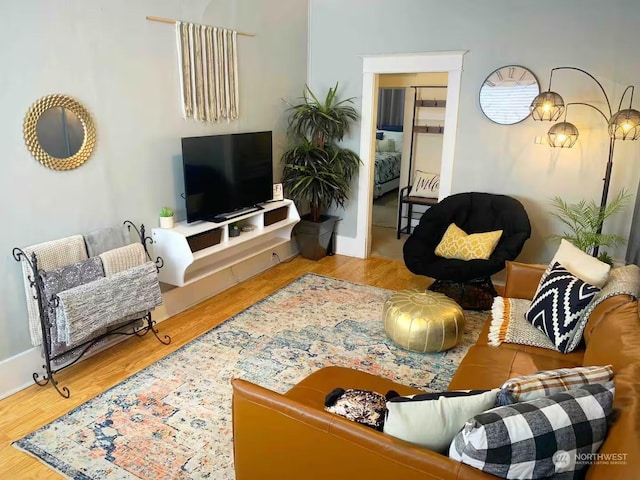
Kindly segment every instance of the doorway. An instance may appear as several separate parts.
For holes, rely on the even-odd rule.
[[[402,213],[398,209],[400,193],[407,194],[406,185],[412,185],[415,171],[427,172],[431,175],[439,175],[441,167],[443,127],[446,101],[447,73],[427,73],[378,74],[378,89],[376,131],[376,144],[374,156],[374,167],[371,233],[371,255],[403,261],[402,247],[407,236],[409,229],[405,226],[411,223],[408,205],[404,203]],[[419,218],[427,207],[414,205],[411,210],[414,218]],[[436,104],[437,108],[424,108],[430,101]]]
[[[362,127],[360,147],[360,155],[365,165],[360,169],[358,179],[358,204],[356,237],[351,241],[343,243],[345,253],[361,258],[369,258],[371,251],[371,230],[374,168],[373,155],[375,151],[375,130],[377,114],[377,96],[379,85],[379,75],[385,74],[446,72],[448,76],[447,105],[444,121],[445,127],[442,142],[442,154],[439,199],[451,194],[451,188],[460,87],[462,61],[465,51],[411,54],[396,54],[363,56],[363,68]]]

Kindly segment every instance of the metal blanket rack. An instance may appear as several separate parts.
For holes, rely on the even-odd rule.
[[[52,347],[50,330],[54,327],[48,320],[49,316],[45,317],[44,312],[56,308],[58,303],[57,295],[48,300],[44,294],[44,285],[42,279],[38,273],[37,257],[35,253],[29,255],[21,249],[16,247],[13,251],[13,256],[16,261],[25,261],[29,266],[31,273],[28,278],[31,286],[35,288],[36,293],[34,297],[37,301],[43,338],[42,344],[45,364],[42,366],[46,373],[42,376],[39,372],[34,372],[32,376],[35,383],[40,386],[44,386],[50,382],[60,395],[67,399],[71,396],[68,387],[59,387],[58,382],[54,377],[55,374],[79,361],[91,348],[106,337],[117,335],[132,336],[145,336],[150,330],[162,344],[167,345],[171,343],[171,338],[167,335],[160,337],[154,321],[151,317],[151,311],[141,317],[132,319],[111,329],[100,335],[54,356],[51,356]],[[144,248],[147,258],[154,262],[158,271],[165,263],[160,256],[153,260],[148,250],[148,244],[153,244],[153,239],[145,234],[144,223],[139,228],[128,219],[123,224],[130,232],[133,227]],[[69,355],[73,356],[74,354],[78,355],[70,362],[58,367],[54,365],[55,361]],[[143,325],[129,328],[143,319]]]

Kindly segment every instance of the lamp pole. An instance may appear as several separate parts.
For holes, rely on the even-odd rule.
[[[604,215],[606,208],[613,164],[613,158],[615,143],[615,138],[610,136],[609,148],[609,152],[605,175],[603,179],[604,183],[600,207],[600,217],[598,223],[597,234],[601,234],[603,229]],[[599,250],[599,245],[595,245],[593,252],[593,256],[598,258]]]

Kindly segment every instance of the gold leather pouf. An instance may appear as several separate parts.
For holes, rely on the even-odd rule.
[[[428,352],[439,352],[452,348],[462,339],[465,323],[463,310],[456,302],[443,294],[434,292],[415,289],[395,292],[385,303],[383,311],[384,324],[387,335],[398,345],[409,350],[423,353]]]

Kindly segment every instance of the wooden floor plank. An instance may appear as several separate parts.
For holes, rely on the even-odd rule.
[[[172,342],[168,347],[148,337],[139,338],[133,337],[57,374],[60,385],[69,387],[71,394],[71,399],[62,399],[51,386],[39,387],[34,385],[0,401],[0,478],[15,479],[58,479],[62,477],[32,457],[11,447],[12,442],[48,423],[146,367],[261,299],[281,288],[305,273],[310,272],[393,290],[412,288],[426,288],[430,282],[429,278],[413,275],[401,262],[373,257],[365,260],[335,255],[316,262],[297,257],[290,261],[281,263],[269,270],[227,290],[159,324],[160,333],[172,336]]]

